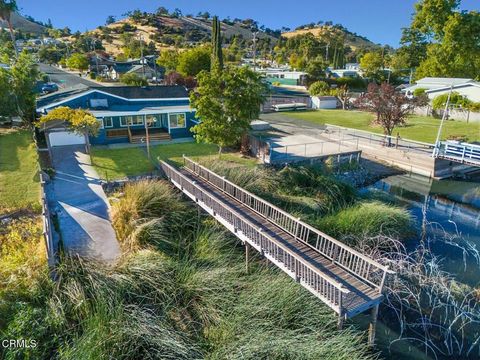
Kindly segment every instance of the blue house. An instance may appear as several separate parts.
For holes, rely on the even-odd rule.
[[[190,107],[188,93],[183,86],[169,86],[135,87],[121,86],[123,87],[92,87],[61,92],[44,97],[37,100],[37,112],[44,114],[57,107],[66,106],[72,108],[89,110],[100,122],[100,131],[98,137],[90,137],[91,144],[137,143],[145,141],[147,131],[151,141],[191,137],[192,135],[190,128],[199,122],[195,118],[195,111]],[[47,131],[50,146],[72,145],[84,143],[85,139],[78,135],[68,132],[65,127],[56,127]]]

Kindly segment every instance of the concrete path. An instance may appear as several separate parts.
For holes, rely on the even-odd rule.
[[[90,157],[85,152],[84,146],[73,146],[52,147],[53,163],[56,173],[48,188],[49,205],[52,210],[57,212],[61,235],[65,249],[70,253],[74,253],[84,257],[110,262],[116,259],[120,254],[120,247],[109,217],[109,206],[107,198],[100,184],[99,177],[91,163]]]

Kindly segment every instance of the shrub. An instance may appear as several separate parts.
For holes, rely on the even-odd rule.
[[[323,81],[317,81],[313,83],[312,83],[309,88],[309,92],[311,96],[321,96],[328,95],[330,90],[330,87],[327,82]]]
[[[127,74],[122,74],[120,77],[120,81],[129,86],[147,86],[149,82],[145,79],[134,73],[125,73]]]
[[[423,88],[416,88],[413,93],[414,96],[417,97],[421,95],[425,94],[427,89]]]

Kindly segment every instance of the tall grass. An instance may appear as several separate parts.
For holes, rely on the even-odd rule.
[[[407,210],[392,205],[388,205],[377,201],[364,201],[351,206],[331,215],[317,219],[315,223],[317,227],[332,236],[343,239],[353,245],[355,245],[355,238],[367,238],[382,235],[395,238],[403,238],[412,233],[412,220],[411,216]]]
[[[201,214],[165,181],[145,181],[126,186],[113,203],[113,222],[124,248],[124,257],[113,268],[74,257],[64,257],[57,271],[58,281],[53,283],[39,273],[31,280],[31,291],[18,303],[13,298],[0,297],[0,304],[8,302],[9,317],[0,327],[0,338],[35,338],[40,345],[35,348],[4,350],[0,357],[7,359],[31,358],[42,359],[296,359],[369,359],[374,357],[362,334],[352,329],[337,331],[335,315],[321,302],[288,277],[259,257],[254,257],[249,274],[245,272],[243,248],[237,239],[213,220]],[[253,172],[230,168],[225,171],[248,188],[260,192],[271,191],[273,197],[278,196],[278,179],[282,179],[285,193],[296,174],[278,174],[265,168]],[[324,180],[318,174],[309,176],[314,177],[291,192],[300,195],[306,187],[314,188]]]

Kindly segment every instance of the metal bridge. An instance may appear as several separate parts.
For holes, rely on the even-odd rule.
[[[253,248],[317,297],[338,314],[338,327],[342,328],[344,320],[371,309],[372,318],[370,326],[369,342],[373,343],[379,303],[383,300],[382,291],[387,273],[391,273],[387,267],[303,222],[299,219],[240,187],[184,156],[184,167],[179,169],[163,161],[159,163],[170,181],[186,195],[234,234],[245,244],[247,269],[251,249]]]
[[[433,153],[434,157],[473,166],[480,166],[480,145],[476,145],[467,143],[461,143],[454,141],[439,141],[436,146]]]

